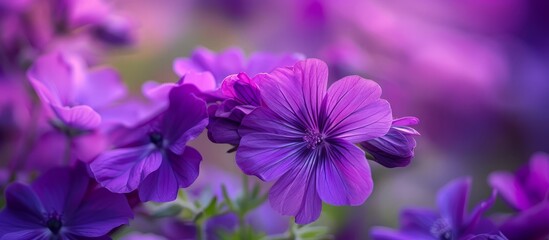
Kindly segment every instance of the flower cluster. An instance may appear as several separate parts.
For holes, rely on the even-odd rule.
[[[187,56],[173,59],[170,72],[173,78],[155,75],[159,82],[140,79],[121,79],[125,72],[108,65],[117,63],[114,50],[126,50],[136,46],[137,29],[157,20],[144,15],[142,25],[136,24],[120,8],[134,3],[139,10],[142,1],[78,0],[0,0],[0,195],[0,239],[311,239],[327,239],[331,233],[323,224],[331,222],[330,210],[340,206],[361,206],[375,193],[380,176],[406,171],[415,156],[420,118],[412,116],[399,117],[397,111],[408,107],[406,101],[394,101],[384,84],[391,86],[392,78],[402,78],[412,89],[420,88],[425,101],[449,92],[448,110],[442,106],[443,123],[451,113],[464,111],[451,99],[463,99],[471,85],[482,96],[493,83],[484,81],[503,75],[498,56],[470,34],[459,37],[456,31],[446,31],[422,17],[407,14],[401,24],[394,17],[382,18],[380,12],[394,13],[393,4],[345,0],[338,4],[314,0],[298,3],[282,0],[264,6],[288,10],[288,19],[268,12],[260,14],[270,21],[272,32],[286,37],[275,38],[268,34],[268,45],[248,35],[244,26],[238,37],[258,43],[244,46],[260,49],[249,54],[237,46],[216,52],[205,47],[197,47]],[[373,239],[425,239],[470,240],[541,239],[549,237],[549,156],[540,152],[515,173],[495,172],[489,178],[492,194],[469,211],[467,206],[472,185],[472,177],[459,178],[442,187],[436,197],[436,209],[405,208],[400,214],[400,228],[374,227],[369,233]],[[230,1],[227,22],[248,21],[261,23],[243,1]],[[500,195],[515,212],[504,214],[488,215]],[[454,45],[465,46],[475,53],[477,68],[470,68],[461,50],[453,49]],[[446,21],[462,28],[468,27],[459,14],[448,11]],[[196,5],[171,4],[197,8],[196,15],[211,7],[190,1]],[[215,143],[223,149],[222,157],[210,152]],[[471,106],[484,98],[471,93]],[[379,21],[363,20],[364,10]],[[416,27],[430,34],[415,34],[408,29]],[[362,42],[379,46],[375,51],[362,46]],[[437,123],[422,114],[422,120],[436,127]],[[425,94],[423,86],[432,86],[435,94]],[[399,32],[399,42],[386,29]],[[137,81],[142,93],[131,92]],[[210,148],[204,149],[203,140],[209,140]],[[290,43],[288,35],[300,39]],[[279,47],[287,51],[268,52]],[[413,113],[417,110],[412,107],[404,112]],[[146,61],[156,61],[145,54]],[[357,9],[342,9],[348,5]],[[170,27],[166,32],[177,32]]]
[[[487,239],[496,240],[543,239],[549,236],[549,156],[543,153],[538,153],[532,157],[529,164],[521,168],[514,174],[506,172],[495,172],[490,175],[489,182],[493,189],[491,197],[477,205],[470,213],[466,212],[468,198],[472,182],[470,177],[457,179],[447,184],[438,192],[437,199],[438,211],[416,208],[404,209],[400,214],[401,227],[397,230],[390,229],[383,227],[376,227],[371,230],[371,238],[378,240],[426,239],[451,239],[476,240]],[[518,212],[503,216],[495,216],[491,218],[483,217],[484,213],[491,208],[498,194]]]

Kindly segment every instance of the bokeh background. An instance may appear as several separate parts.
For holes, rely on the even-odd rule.
[[[331,81],[347,75],[357,74],[378,82],[383,88],[383,97],[391,103],[394,117],[415,116],[422,121],[416,128],[422,135],[417,140],[416,156],[408,168],[386,169],[371,161],[376,188],[369,200],[361,208],[326,207],[319,224],[352,229],[355,234],[366,236],[370,227],[375,225],[398,226],[398,211],[405,206],[434,207],[436,191],[451,179],[468,175],[473,177],[472,203],[476,203],[491,193],[486,179],[489,173],[496,170],[513,170],[526,162],[533,153],[541,151],[549,152],[549,21],[549,0],[420,0],[416,1],[396,0],[157,0],[120,0],[113,2],[117,10],[128,19],[134,30],[134,45],[108,52],[107,64],[115,67],[133,92],[139,94],[142,83],[149,80],[173,82],[178,80],[171,67],[174,58],[187,56],[199,45],[218,51],[234,46],[243,48],[248,54],[255,51],[286,52],[299,52],[308,57],[320,58],[329,64]],[[212,144],[204,134],[192,143],[204,156],[204,164],[239,174],[233,154],[225,153],[231,146]],[[504,204],[499,199],[492,211],[506,211]]]

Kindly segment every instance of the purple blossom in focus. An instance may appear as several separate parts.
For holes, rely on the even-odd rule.
[[[199,164],[203,157],[193,148],[186,146],[187,142],[197,137],[204,129],[208,122],[205,103],[194,95],[191,86],[183,85],[173,88],[169,93],[169,107],[139,126],[131,130],[118,142],[119,147],[105,152],[98,156],[90,165],[91,169],[99,183],[113,192],[126,193],[138,190],[140,199],[144,201],[171,201],[175,199],[179,188],[187,187],[198,177]]]
[[[63,168],[53,169],[42,175],[29,186],[18,183],[11,184],[6,190],[6,206],[0,214],[0,239],[31,239],[35,240],[66,239],[109,239],[106,235],[113,229],[128,222],[133,215],[124,195],[112,193],[103,188],[97,188],[92,182],[83,166],[79,165],[77,169]]]
[[[418,136],[421,134],[409,126],[419,124],[419,119],[412,117],[405,117],[393,120],[392,126],[388,133],[384,136],[359,143],[373,158],[373,160],[388,168],[401,167],[406,167],[414,156],[414,150],[416,146],[416,142],[413,136]]]
[[[492,186],[500,192],[502,196],[518,213],[504,220],[501,226],[501,231],[511,239],[542,239],[549,236],[549,156],[544,153],[537,153],[532,156],[528,165],[524,166],[514,173],[504,172],[498,172],[492,173],[489,177],[489,181]]]
[[[443,187],[437,194],[437,199],[438,211],[414,208],[406,209],[402,211],[400,217],[401,225],[400,229],[396,230],[383,227],[374,227],[371,231],[371,237],[376,240],[399,240],[428,239],[437,240],[441,239],[450,240],[454,239],[457,240],[486,239],[503,240],[507,239],[501,233],[497,233],[496,228],[490,221],[481,216],[492,206],[496,196],[495,190],[489,199],[482,202],[475,207],[472,212],[468,213],[466,209],[471,185],[471,178],[467,177],[454,180]]]
[[[322,209],[321,200],[334,205],[361,205],[372,192],[373,186],[370,170],[363,151],[353,144],[385,135],[389,130],[392,118],[389,103],[380,99],[381,89],[375,82],[356,76],[349,76],[339,80],[327,89],[328,69],[325,63],[315,58],[297,62],[293,67],[280,68],[267,75],[263,75],[260,87],[261,96],[264,104],[245,117],[239,132],[242,136],[236,156],[237,164],[246,174],[255,175],[264,181],[272,181],[278,179],[270,190],[269,199],[273,208],[284,215],[296,216],[296,223],[303,224],[312,222],[318,218]]]

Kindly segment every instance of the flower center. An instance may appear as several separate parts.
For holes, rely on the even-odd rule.
[[[451,240],[452,238],[452,229],[450,225],[446,219],[442,218],[440,218],[434,222],[430,229],[431,235],[440,240]]]
[[[303,137],[303,139],[307,144],[307,148],[312,149],[316,149],[318,145],[322,144],[325,138],[325,135],[317,132],[318,131],[312,131],[308,130]]]
[[[62,228],[62,222],[59,215],[57,213],[53,213],[55,214],[50,215],[46,223],[47,228],[54,234],[58,234],[59,233],[61,228]]]
[[[163,147],[163,137],[160,133],[156,132],[153,132],[149,134],[149,138],[150,142],[154,144],[155,146],[159,148]]]

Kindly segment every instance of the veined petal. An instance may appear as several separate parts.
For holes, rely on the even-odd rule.
[[[95,177],[100,184],[113,192],[120,193],[126,193],[135,190],[144,179],[150,174],[158,169],[162,161],[162,153],[153,149],[153,146],[148,145],[138,147],[117,149],[108,151],[98,156],[90,165],[90,167],[95,176]]]
[[[325,63],[317,59],[307,59],[297,63],[291,68],[278,68],[270,74],[266,75],[260,86],[261,95],[263,100],[268,107],[284,119],[291,119],[299,124],[304,128],[311,129],[319,129],[322,102],[326,92],[328,76],[328,69]]]
[[[316,189],[316,181],[317,176],[315,168],[315,162],[312,156],[303,156],[300,160],[300,164],[297,164],[277,180],[270,190],[269,195],[269,199],[272,207],[281,214],[295,216],[295,222],[299,224],[306,224],[315,221],[320,215],[322,207],[322,203]]]
[[[371,173],[363,151],[354,145],[344,141],[332,141],[325,147],[324,152],[320,153],[320,158],[316,167],[317,175],[316,183],[318,194],[323,201],[333,205],[359,205],[363,203],[371,193],[373,189],[373,181],[371,177]]]
[[[287,136],[269,133],[253,133],[244,136],[240,142],[239,148],[236,154],[236,162],[243,172],[249,175],[254,175],[265,181],[270,181],[279,177],[283,174],[294,168],[303,161],[303,150],[307,144],[297,137]]]
[[[299,128],[295,125],[287,119],[282,118],[268,108],[260,107],[254,110],[245,117],[242,121],[241,126],[238,130],[240,135],[244,136],[250,133],[262,132],[275,134],[285,136],[304,136],[304,130]]]
[[[335,82],[330,87],[326,96],[326,121],[327,135],[345,139],[353,143],[359,142],[383,136],[388,132],[393,120],[390,106],[387,101],[380,99],[381,93],[381,89],[378,84],[373,81],[364,79],[358,76],[349,76]]]
[[[170,145],[170,149],[176,153],[181,153],[188,141],[195,138],[204,130],[208,123],[208,119],[206,105],[204,101],[194,96],[192,90],[186,84],[172,89],[169,94],[170,104],[160,124],[160,127],[165,139],[169,141]]]
[[[64,224],[66,231],[71,234],[89,237],[99,237],[105,235],[118,226],[128,223],[129,218],[133,217],[133,214],[124,195],[110,192],[106,189],[101,188],[93,190],[90,194],[88,194],[77,210]]]
[[[139,188],[139,196],[142,201],[153,201],[164,202],[174,200],[177,196],[178,189],[190,186],[195,181],[198,176],[200,163],[202,158],[198,151],[190,147],[186,147],[181,155],[176,155],[172,153],[168,152],[168,159],[163,161],[159,169],[148,176],[145,179]]]

